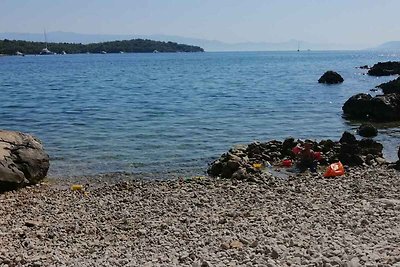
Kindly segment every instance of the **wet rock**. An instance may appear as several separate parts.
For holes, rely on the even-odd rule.
[[[369,115],[370,111],[371,113],[370,106],[370,102],[372,98],[372,96],[368,94],[362,93],[353,96],[348,99],[344,104],[342,108],[343,111],[345,116],[351,119],[351,118],[358,119],[368,119]]]
[[[49,157],[45,151],[39,139],[31,135],[19,132],[0,130],[0,183],[3,182],[18,184],[31,183],[37,183],[45,177],[49,168]]]
[[[348,99],[344,104],[342,108],[345,117],[349,119],[371,120],[380,122],[400,120],[400,94],[392,94],[380,95],[373,97],[368,94],[361,93],[353,96]]]
[[[340,143],[355,144],[357,141],[355,136],[349,132],[347,131],[345,131],[342,135],[341,139],[339,141]]]
[[[367,65],[362,65],[364,66],[360,66],[359,69],[369,69],[369,66]]]
[[[386,94],[396,93],[400,93],[400,77],[397,78],[397,79],[384,83],[381,84],[377,86],[377,88],[381,88],[383,93]]]
[[[341,75],[336,72],[332,71],[327,71],[322,75],[318,81],[319,83],[334,84],[341,83],[345,80],[341,77]]]
[[[371,67],[368,72],[368,75],[375,76],[387,76],[391,75],[400,74],[400,62],[389,61],[387,62],[379,62]]]
[[[373,124],[367,123],[365,123],[361,125],[360,126],[358,129],[358,134],[363,137],[373,137],[377,136],[378,132],[377,128],[372,125]]]

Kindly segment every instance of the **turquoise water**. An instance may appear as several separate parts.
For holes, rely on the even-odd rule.
[[[186,174],[202,174],[210,162],[235,144],[259,140],[282,139],[289,136],[314,139],[339,138],[343,130],[354,130],[358,124],[348,122],[341,117],[341,106],[351,95],[361,92],[367,92],[376,85],[394,77],[375,78],[364,75],[365,71],[354,67],[389,60],[400,60],[400,55],[375,52],[240,52],[226,53],[128,54],[0,57],[0,128],[33,133],[41,139],[51,157],[50,175],[59,176],[87,175],[120,171],[147,173],[158,173],[163,175]],[[392,157],[400,140],[399,127],[383,125],[378,140],[384,142],[387,156]],[[318,84],[317,79],[328,69],[336,70],[346,79],[342,85],[329,86]]]

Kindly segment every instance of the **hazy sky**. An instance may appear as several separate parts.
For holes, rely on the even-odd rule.
[[[313,42],[373,45],[392,40],[400,40],[400,0],[0,0],[0,32],[42,32],[44,27],[49,31],[68,31],[82,33],[123,34],[163,34],[219,40],[229,42],[259,41],[274,42],[286,41],[290,39],[296,39]]]

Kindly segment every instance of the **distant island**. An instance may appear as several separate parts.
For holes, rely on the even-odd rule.
[[[92,53],[141,53],[164,52],[204,52],[204,49],[200,47],[172,42],[166,42],[143,39],[131,39],[133,40],[112,41],[86,44],[76,43],[47,43],[47,47],[51,52],[59,54],[65,53],[69,54]],[[0,54],[11,55],[15,55],[21,53],[29,55],[39,54],[46,46],[46,42],[37,42],[17,40],[11,40],[5,39],[0,41]]]

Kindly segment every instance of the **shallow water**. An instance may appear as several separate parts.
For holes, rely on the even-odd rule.
[[[202,174],[210,162],[235,144],[259,140],[282,139],[289,136],[314,139],[339,138],[343,130],[354,130],[359,124],[342,119],[341,105],[352,95],[361,92],[368,92],[373,87],[394,77],[375,78],[364,75],[366,71],[354,67],[389,60],[400,60],[400,55],[387,53],[363,52],[246,52],[228,53],[124,54],[6,57],[0,57],[0,128],[34,133],[42,140],[51,157],[50,175],[55,176],[91,175],[100,173],[124,171],[145,173],[150,172],[173,174]],[[400,138],[400,128],[398,124],[380,125],[381,133],[376,140],[384,142],[386,155],[393,160]],[[346,79],[342,85],[329,86],[318,84],[317,79],[328,69],[336,70]]]

